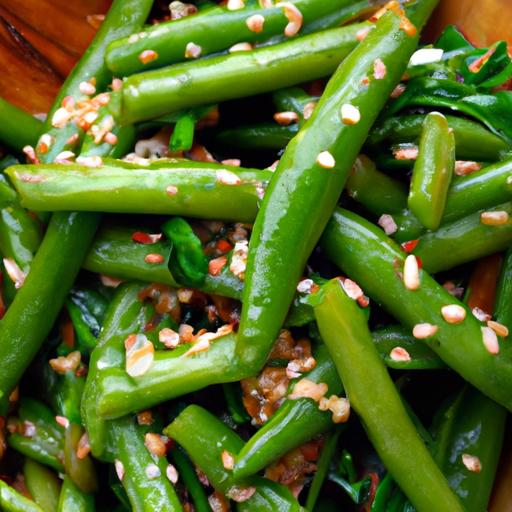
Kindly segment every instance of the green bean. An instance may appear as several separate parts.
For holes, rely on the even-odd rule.
[[[7,484],[2,480],[0,480],[0,506],[4,512],[46,512],[34,502],[16,491],[15,489]]]
[[[54,472],[42,465],[28,458],[26,458],[23,468],[24,480],[30,494],[38,505],[46,512],[57,512],[61,484],[57,476]]]
[[[58,512],[95,512],[94,496],[89,494],[83,493],[73,482],[67,475],[64,479],[61,490],[58,506]]]
[[[37,139],[41,130],[42,122],[36,118],[11,104],[2,98],[0,98],[0,141],[4,143],[17,152],[21,152],[25,145],[33,145]]]

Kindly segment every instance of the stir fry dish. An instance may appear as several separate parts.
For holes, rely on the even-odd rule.
[[[506,422],[512,407],[512,121],[512,61],[505,40],[484,48],[473,45],[455,25],[444,26],[437,40],[421,34],[438,0],[289,0],[174,1],[163,8],[149,0],[114,0],[92,43],[67,78],[47,115],[35,117],[0,99],[0,272],[0,510],[8,512],[227,512],[460,512],[510,511],[512,454]]]

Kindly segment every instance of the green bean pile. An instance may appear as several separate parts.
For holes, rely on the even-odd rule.
[[[44,122],[0,99],[1,178],[0,183],[0,510],[10,512],[170,511],[260,512],[363,510],[369,512],[487,512],[493,492],[501,492],[498,471],[508,411],[512,411],[512,349],[508,340],[512,317],[512,66],[505,41],[477,49],[453,26],[446,27],[437,41],[426,44],[419,36],[439,0],[390,1],[366,0],[245,0],[173,2],[164,12],[150,0],[114,0],[93,42],[65,82]]]

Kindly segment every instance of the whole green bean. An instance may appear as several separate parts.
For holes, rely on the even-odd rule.
[[[361,286],[368,295],[384,307],[405,326],[412,329],[419,324],[427,324],[428,338],[424,342],[437,353],[444,362],[485,394],[510,409],[512,405],[511,397],[512,365],[509,346],[501,342],[498,355],[494,347],[486,348],[482,324],[472,315],[470,310],[438,284],[423,270],[419,270],[420,286],[414,290],[407,289],[401,276],[406,255],[379,228],[358,216],[345,210],[337,210],[323,235],[321,245],[329,258]],[[461,323],[451,323],[443,317],[441,310],[446,305],[455,305],[465,310],[466,316]]]
[[[450,269],[461,264],[481,258],[507,249],[512,244],[512,220],[497,226],[485,225],[481,220],[482,210],[450,223],[442,225],[437,231],[426,233],[419,237],[417,246],[413,251],[421,260],[425,268],[431,273],[435,273]],[[485,210],[486,211],[503,211],[512,216],[512,203],[508,202]]]
[[[124,76],[154,68],[185,61],[191,58],[187,49],[191,43],[199,46],[199,53],[203,56],[225,50],[242,41],[250,43],[262,42],[273,36],[284,34],[285,28],[289,22],[282,6],[260,7],[256,3],[236,10],[230,10],[225,6],[217,6],[205,9],[195,15],[159,24],[148,28],[137,34],[112,42],[106,54],[107,65],[114,74]],[[301,14],[303,19],[299,35],[310,32],[309,25],[315,22],[314,31],[339,25],[351,18],[357,13],[373,7],[375,3],[368,0],[359,3],[354,0],[334,0],[330,2],[323,2],[316,0],[291,0]],[[263,16],[261,31],[259,27],[251,29],[251,21],[254,16]],[[151,61],[147,62],[143,52],[155,52],[150,54]]]
[[[33,501],[28,499],[2,480],[0,480],[0,506],[3,511],[8,512],[46,512]]]
[[[453,134],[450,130],[447,120],[441,113],[431,112],[426,116],[419,146],[418,156],[414,164],[408,201],[408,206],[411,211],[427,229],[435,230],[439,227],[444,211],[449,187],[454,173],[455,157],[455,143]]]
[[[169,67],[137,74],[125,79],[122,91],[122,106],[120,116],[123,123],[131,123],[154,118],[178,110],[262,93],[329,75],[357,44],[356,34],[364,25],[355,24],[306,36],[273,46],[261,48],[250,52],[240,52],[193,62],[181,63]]]
[[[94,496],[83,492],[78,488],[68,476],[65,476],[63,481],[58,506],[58,512],[95,512]]]
[[[262,149],[279,150],[284,149],[287,145],[297,133],[300,128],[296,123],[288,126],[283,126],[273,123],[262,123],[257,125],[245,126],[225,130],[216,135],[216,140],[223,145],[245,149]]]
[[[147,167],[131,164],[106,161],[102,167],[93,169],[77,165],[13,166],[7,171],[20,194],[23,206],[42,211],[75,210],[124,213],[166,214],[225,220],[251,221],[256,217],[258,196],[272,175],[271,171],[243,169],[237,167],[183,160],[168,160]]]
[[[354,300],[345,293],[340,281],[336,280],[328,284],[311,299],[321,334],[327,346],[346,389],[351,404],[361,419],[371,441],[385,465],[419,512],[428,512],[434,510],[451,512],[464,510],[448,485],[417,432],[407,413],[392,381],[378,355],[372,342],[365,315]]]
[[[30,494],[38,505],[46,512],[57,512],[61,484],[56,474],[46,467],[28,458],[26,458],[23,468],[24,480]]]
[[[42,125],[41,121],[10,103],[2,98],[0,98],[0,141],[16,151],[21,152],[25,145],[33,145],[37,139],[40,133]]]
[[[470,160],[494,162],[500,160],[506,152],[510,150],[510,146],[508,142],[476,122],[468,119],[447,115],[446,118],[450,127],[454,133],[456,149],[456,155],[459,160]],[[406,116],[393,117],[385,120],[374,127],[367,141],[368,145],[373,148],[379,144],[386,143],[392,143],[417,142],[421,134],[423,124],[425,117],[421,115],[404,115]]]
[[[237,356],[254,370],[262,367],[282,325],[301,274],[338,200],[348,175],[369,130],[402,74],[419,37],[408,35],[401,27],[401,17],[390,11],[378,21],[377,25],[341,65],[332,77],[312,115],[287,147],[266,193],[255,223],[250,243],[237,344]],[[426,16],[417,20],[420,28],[435,5],[436,1],[425,4]],[[386,72],[375,76],[375,66],[385,68]],[[294,258],[290,261],[289,252],[293,248]]]

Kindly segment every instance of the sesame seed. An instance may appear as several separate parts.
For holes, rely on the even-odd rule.
[[[254,495],[256,491],[256,487],[253,486],[249,487],[245,487],[233,486],[227,491],[226,496],[236,502],[244,502],[250,499]]]
[[[143,64],[147,64],[151,62],[156,60],[158,58],[158,54],[156,51],[152,50],[145,50],[140,53],[138,57],[139,61]]]
[[[228,0],[227,5],[227,9],[231,11],[236,10],[242,9],[245,7],[245,3],[244,0]]]
[[[509,220],[509,216],[508,212],[504,211],[492,211],[488,212],[483,212],[480,217],[481,223],[485,225],[494,226],[502,225],[507,224]]]
[[[195,342],[194,342],[191,348],[187,350],[184,354],[185,357],[189,357],[198,353],[208,351],[210,347],[210,342],[208,338],[197,338],[199,339]]]
[[[234,173],[224,169],[216,171],[216,180],[221,183],[225,185],[234,186],[240,185],[242,182],[240,178]]]
[[[80,156],[76,158],[76,163],[92,168],[98,168],[102,166],[103,165],[103,161],[100,155],[93,155],[91,156]]]
[[[102,274],[100,274],[100,280],[103,285],[107,287],[113,288],[117,288],[123,281],[123,280]]]
[[[399,97],[404,93],[406,89],[406,85],[401,83],[395,87],[390,96],[391,98],[395,99]]]
[[[36,164],[40,163],[38,157],[37,159],[36,153],[33,147],[29,145],[25,145],[22,150],[25,155],[27,156],[28,161],[34,164]]]
[[[426,339],[432,337],[436,334],[438,330],[438,326],[432,324],[426,323],[421,323],[415,325],[412,332],[413,336],[418,339]]]
[[[63,416],[57,415],[56,417],[55,415],[55,420],[57,423],[58,424],[65,429],[67,429],[68,428],[70,423],[68,419],[67,418]]]
[[[68,95],[69,96],[64,97],[61,103],[61,107],[68,111],[69,112],[73,112],[75,107],[75,101],[73,97]]]
[[[480,473],[482,469],[482,465],[480,459],[476,456],[464,453],[463,455],[462,453],[462,461],[464,465],[469,471],[477,473]]]
[[[317,102],[311,101],[313,102],[309,102],[304,106],[303,113],[303,117],[306,121],[307,120],[311,117],[315,108],[317,104]]]
[[[96,87],[91,83],[86,81],[82,81],[79,85],[79,90],[81,94],[87,95],[89,96],[95,94],[96,90]]]
[[[64,163],[68,164],[71,163],[71,159],[75,158],[75,153],[67,150],[63,151],[56,156],[54,160],[55,163]]]
[[[444,53],[443,49],[431,48],[422,48],[424,49],[417,50],[411,57],[409,61],[409,66],[414,66],[428,64],[438,62],[442,60]]]
[[[395,347],[391,350],[389,355],[391,360],[397,362],[409,362],[411,361],[411,357],[408,351],[402,347],[397,346],[399,347]]]
[[[478,162],[470,161],[461,161],[456,161],[454,170],[455,174],[459,176],[463,176],[481,170],[482,166]]]
[[[78,133],[75,133],[71,135],[66,142],[66,145],[71,146],[77,143],[79,139],[80,138]]]
[[[145,473],[148,479],[153,479],[158,478],[161,474],[160,468],[156,465],[156,464],[152,463],[145,468]]]
[[[226,470],[232,470],[234,467],[235,460],[233,455],[229,452],[227,450],[223,450],[221,454],[221,458],[223,466]]]
[[[356,301],[363,297],[364,295],[363,291],[357,283],[350,279],[345,279],[344,281],[340,281],[341,285],[347,296]]]
[[[114,465],[116,473],[120,481],[122,481],[124,477],[125,473],[124,466],[122,462],[120,460],[116,459],[114,462]]]
[[[491,319],[491,315],[490,315],[481,309],[477,307],[472,308],[472,313],[479,321],[483,322],[487,322]]]
[[[404,262],[403,273],[403,280],[405,287],[409,290],[413,291],[419,289],[420,285],[420,278],[418,262],[415,255],[410,254],[406,258]]]
[[[250,51],[254,48],[253,47],[250,43],[246,42],[242,42],[234,45],[229,48],[229,53],[234,53],[239,52]]]
[[[152,411],[150,410],[146,410],[138,413],[137,414],[137,423],[140,425],[149,425],[153,424],[154,420]]]
[[[167,195],[171,197],[177,194],[178,193],[178,189],[177,187],[173,185],[170,185],[166,187],[166,191]]]
[[[319,153],[316,159],[316,163],[323,168],[327,169],[331,169],[335,167],[336,163],[336,162],[332,154],[328,151],[324,151],[320,153]]]
[[[303,378],[295,384],[291,394],[288,397],[289,399],[310,398],[318,402],[326,393],[328,389],[327,384],[323,383],[316,383],[309,379]]]
[[[201,56],[202,51],[202,47],[192,42],[188,42],[186,46],[185,53],[185,58],[197,58]]]
[[[111,86],[111,88],[113,91],[117,91],[121,89],[123,84],[122,80],[118,78],[114,78],[112,81]]]
[[[482,340],[484,345],[486,349],[490,354],[494,355],[498,354],[500,349],[498,340],[496,332],[492,328],[488,327],[481,327],[482,336]]]
[[[39,152],[43,154],[47,153],[49,149],[55,140],[50,134],[46,133],[41,135],[38,142],[38,148]]]
[[[107,132],[105,135],[103,140],[107,143],[111,145],[113,145],[117,144],[118,140],[118,136],[111,132]]]
[[[466,317],[466,310],[461,306],[457,304],[453,304],[449,305],[441,307],[441,313],[445,321],[451,324],[458,324],[462,322]]]
[[[311,293],[312,288],[314,284],[313,280],[309,279],[304,279],[299,282],[295,290],[299,293]]]
[[[222,271],[222,270],[227,263],[227,261],[228,261],[226,256],[220,256],[220,257],[210,260],[208,266],[208,273],[213,276],[218,276]]]
[[[177,332],[170,328],[165,328],[159,331],[159,341],[164,344],[166,348],[170,349],[174,349],[178,346],[180,342],[180,338]]]
[[[366,27],[357,31],[356,35],[356,39],[359,41],[361,41],[365,39],[369,33],[371,29],[371,27]]]
[[[255,33],[260,33],[263,31],[265,19],[262,15],[258,14],[254,14],[256,15],[251,16],[246,20],[246,24],[250,31],[254,32]]]
[[[56,372],[63,375],[70,371],[75,371],[79,367],[81,360],[81,353],[78,351],[74,351],[66,356],[62,356],[49,360],[49,363],[52,369]]]
[[[54,113],[52,117],[52,126],[55,128],[61,128],[65,126],[71,118],[73,114],[66,109],[64,108],[58,108]]]
[[[392,216],[388,214],[383,214],[378,220],[378,225],[383,228],[385,234],[389,236],[397,232],[398,228],[398,227]]]
[[[226,159],[221,161],[221,164],[228,166],[239,167],[241,166],[241,160],[239,159]]]
[[[487,322],[487,326],[493,330],[498,336],[503,337],[503,338],[508,337],[509,333],[509,331],[508,327],[502,324],[495,321],[490,320],[488,321]]]
[[[280,125],[285,126],[289,125],[293,123],[297,123],[299,121],[299,117],[297,113],[295,112],[289,111],[285,111],[287,112],[279,112],[275,113],[273,117],[276,122]]]
[[[151,264],[162,264],[165,260],[164,256],[160,254],[155,253],[151,253],[146,255],[144,259],[146,263]]]
[[[126,353],[126,372],[132,377],[136,377],[144,375],[149,369],[152,366],[154,357],[154,346],[147,338],[147,337],[141,334],[129,336],[125,341]]]
[[[166,443],[163,438],[158,434],[149,432],[144,435],[144,443],[146,447],[150,453],[156,456],[161,457],[165,456],[167,451]]]
[[[179,476],[179,475],[176,469],[172,464],[168,464],[167,468],[166,469],[166,476],[168,479],[172,484],[176,484],[178,482]]]
[[[341,119],[344,124],[349,125],[354,125],[360,122],[361,117],[359,109],[357,107],[350,104],[343,104],[341,108]]]
[[[276,7],[282,7],[285,15],[288,20],[288,23],[285,28],[284,33],[286,37],[293,37],[301,30],[303,21],[303,16],[301,12],[297,7],[297,6],[289,2],[280,2],[276,4]]]
[[[180,303],[184,304],[188,304],[190,303],[193,296],[194,292],[192,289],[184,288],[180,288],[177,293],[177,296]]]
[[[407,160],[416,160],[418,156],[419,152],[419,148],[415,145],[404,145],[397,148],[393,149],[393,155],[395,159],[400,161]]]
[[[25,281],[26,277],[26,273],[22,271],[14,259],[8,258],[3,258],[3,263],[6,271],[9,277],[14,284],[16,289],[18,289],[22,287]]]
[[[374,77],[376,80],[380,80],[386,77],[387,71],[386,65],[384,63],[380,58],[376,58],[373,64],[374,72]]]
[[[248,253],[248,240],[242,240],[235,243],[229,269],[238,279],[243,280],[245,276],[245,272],[246,268]]]
[[[85,433],[81,436],[77,445],[77,451],[76,451],[78,459],[82,460],[89,454],[91,450],[88,436],[87,432],[83,432]]]

